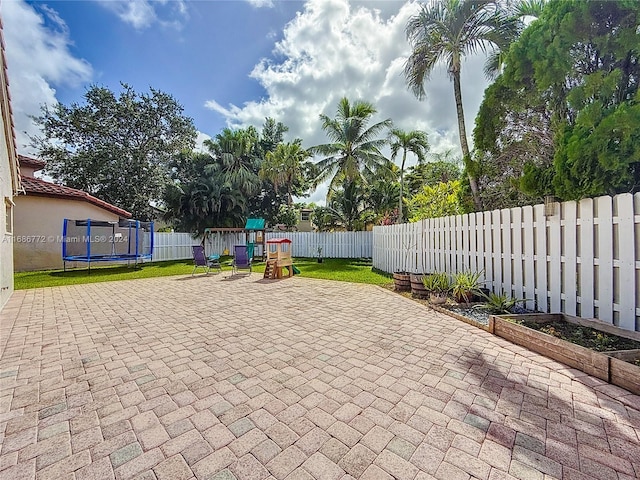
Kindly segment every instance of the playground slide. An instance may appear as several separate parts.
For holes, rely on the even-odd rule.
[[[299,269],[294,265],[292,265],[293,270],[294,274],[299,275],[301,273]]]

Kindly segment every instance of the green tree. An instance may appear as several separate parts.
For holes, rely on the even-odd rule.
[[[191,150],[195,144],[196,132],[192,119],[184,116],[182,106],[170,95],[151,88],[149,93],[138,93],[129,85],[123,83],[121,92],[117,95],[106,87],[91,86],[85,93],[83,104],[72,103],[69,107],[59,103],[52,107],[43,106],[42,115],[34,119],[42,128],[43,136],[33,139],[40,158],[47,161],[47,171],[56,181],[71,187],[80,189],[128,211],[141,220],[150,218],[153,213],[152,204],[160,201],[165,186],[168,181],[168,164],[171,158],[184,149]]]
[[[364,188],[358,184],[358,180],[344,180],[343,184],[339,187],[329,192],[328,201],[326,208],[333,214],[336,224],[348,231],[364,230],[367,222],[370,218],[367,214],[371,212],[367,205],[366,200],[367,200]]]
[[[258,174],[261,161],[259,146],[259,134],[253,126],[248,128],[234,130],[226,128],[212,140],[206,140],[204,144],[216,160],[215,164],[209,167],[210,171],[221,170],[226,183],[242,192],[247,196],[255,195],[260,191],[261,183]]]
[[[439,183],[433,186],[424,186],[422,190],[408,201],[408,205],[411,212],[410,222],[414,222],[428,218],[434,218],[452,215],[458,215],[464,213],[460,200],[460,194],[461,182],[456,180],[444,183]]]
[[[532,23],[510,50],[504,71],[479,113],[477,145],[495,156],[513,150],[515,155],[519,142],[527,142],[526,133],[539,144],[541,138],[552,145],[540,156],[553,158],[553,162],[529,154],[532,146],[526,145],[525,154],[514,160],[523,165],[519,188],[532,195],[554,194],[564,200],[630,191],[640,190],[640,104],[639,100],[640,58],[640,4],[631,0],[620,0],[607,2],[566,0],[547,4],[538,20]],[[495,114],[501,112],[514,111],[521,116],[519,128],[511,133],[500,130],[502,126]]]
[[[446,63],[449,74],[453,82],[460,143],[475,207],[479,211],[482,207],[475,170],[472,166],[465,125],[460,79],[462,60],[466,55],[481,51],[486,53],[492,49],[506,48],[517,33],[519,23],[499,8],[499,3],[482,0],[444,0],[422,5],[418,14],[410,18],[406,28],[407,37],[413,49],[403,69],[408,85],[417,98],[422,100],[426,95],[424,85],[436,65],[441,62]]]
[[[287,196],[287,206],[293,205],[293,193],[299,193],[306,185],[306,178],[310,168],[309,162],[306,161],[312,155],[301,147],[301,141],[298,140],[290,143],[281,143],[277,145],[273,151],[267,151],[260,170],[260,174],[261,178],[269,180],[273,184],[276,194],[280,187],[285,187]]]
[[[225,181],[223,173],[220,169],[215,168],[215,159],[207,153],[183,152],[171,162],[171,172],[172,182],[167,185],[163,197],[166,210],[165,219],[171,222],[177,230],[195,233],[202,233],[206,227],[231,227],[243,225],[246,218],[248,203],[247,197],[241,191]]]
[[[400,196],[400,184],[397,182],[392,182],[382,179],[370,182],[366,189],[365,202],[369,210],[374,216],[373,220],[377,223],[382,224],[392,224],[399,223],[398,216],[398,203]]]
[[[409,196],[415,195],[425,186],[433,186],[439,183],[445,183],[451,181],[460,179],[461,173],[459,166],[452,161],[442,160],[437,160],[417,164],[409,168],[406,177],[406,183]]]
[[[405,165],[408,151],[417,157],[418,164],[424,162],[426,152],[429,150],[429,145],[426,132],[416,130],[407,132],[399,129],[392,129],[390,133],[389,143],[391,148],[391,159],[395,160],[400,150],[402,150],[402,159],[400,169],[400,187],[398,207],[398,223],[403,223],[403,203],[404,173]]]
[[[391,120],[387,119],[369,126],[370,119],[377,111],[370,102],[354,101],[352,105],[346,97],[339,101],[335,119],[321,113],[322,128],[326,133],[331,143],[314,146],[307,150],[312,154],[326,157],[316,163],[318,183],[330,179],[330,190],[340,185],[345,181],[351,182],[355,187],[363,184],[377,172],[378,174],[384,170],[389,171],[389,162],[379,150],[387,142],[381,136],[385,130],[391,127]]]

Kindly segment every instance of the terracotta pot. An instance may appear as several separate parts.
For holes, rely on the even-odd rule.
[[[442,294],[430,293],[429,296],[429,302],[432,304],[437,305],[441,305],[447,302],[447,296]]]

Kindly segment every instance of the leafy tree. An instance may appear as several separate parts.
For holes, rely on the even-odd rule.
[[[150,218],[153,212],[152,204],[160,201],[168,176],[167,166],[171,157],[184,149],[192,149],[195,143],[196,132],[192,119],[184,116],[182,106],[170,95],[151,88],[149,93],[137,93],[128,84],[122,84],[122,90],[118,96],[106,87],[91,86],[84,95],[84,104],[71,103],[68,107],[59,103],[52,107],[43,106],[42,115],[34,119],[42,127],[43,137],[33,138],[40,158],[47,161],[47,171],[56,181],[71,187],[80,189],[128,211],[141,220]]]
[[[365,215],[370,211],[367,207],[364,189],[355,181],[345,180],[342,186],[330,192],[329,201],[327,206],[335,216],[337,223],[347,231],[364,230],[368,217]]]
[[[606,2],[567,0],[547,3],[540,18],[529,27],[512,47],[507,59],[505,70],[481,109],[478,124],[477,144],[494,156],[509,156],[523,165],[519,188],[532,195],[554,194],[563,199],[576,199],[584,197],[638,190],[640,186],[640,99],[638,91],[640,80],[640,30],[640,4],[631,0],[621,0]],[[504,132],[495,112],[515,111],[521,121],[516,131]],[[545,148],[535,154],[541,143]],[[514,158],[520,148],[520,158]]]
[[[461,182],[457,180],[444,183],[439,183],[433,186],[424,186],[421,191],[410,199],[408,203],[411,214],[410,221],[413,222],[429,218],[434,218],[452,215],[458,215],[464,213],[463,208],[460,202],[460,194]]]
[[[292,230],[297,225],[299,216],[299,207],[292,205],[280,205],[279,213],[275,220],[275,224],[281,224],[286,226],[288,230]]]
[[[370,118],[377,112],[371,103],[356,100],[352,105],[346,97],[339,101],[335,119],[321,113],[322,127],[332,143],[318,145],[307,149],[312,154],[326,157],[316,163],[317,173],[317,182],[321,182],[331,178],[330,185],[330,190],[342,185],[346,181],[353,184],[353,189],[373,176],[375,172],[380,173],[381,169],[389,171],[389,162],[379,150],[387,141],[380,137],[385,129],[390,128],[391,120],[387,119],[369,126]]]
[[[175,228],[184,231],[195,233],[202,233],[205,228],[214,226],[229,227],[242,225],[246,217],[247,205],[247,197],[238,189],[234,188],[226,182],[222,171],[215,168],[215,160],[210,154],[193,152],[189,153],[183,152],[171,161],[171,177],[173,181],[167,185],[164,194],[164,204],[166,208],[165,219],[172,222]]]
[[[273,151],[266,152],[265,158],[260,170],[260,174],[261,178],[266,179],[272,182],[276,193],[278,193],[279,187],[285,187],[287,195],[287,203],[290,207],[293,203],[293,193],[300,193],[306,185],[306,177],[311,167],[307,159],[311,156],[307,151],[302,148],[300,140],[289,143],[281,143],[277,145]]]
[[[444,160],[438,160],[423,163],[419,163],[409,168],[406,177],[407,190],[410,196],[417,194],[421,190],[423,186],[433,186],[437,184],[460,179],[461,175],[460,166],[452,161]]]
[[[404,173],[407,151],[415,155],[419,163],[424,162],[425,154],[429,150],[429,145],[426,132],[416,130],[407,132],[397,129],[392,129],[390,135],[391,159],[395,160],[400,150],[402,150],[402,159],[400,169],[400,187],[398,207],[398,223],[403,223],[403,213],[402,209],[403,205]]]
[[[370,183],[366,190],[365,199],[365,203],[368,207],[368,209],[374,216],[373,220],[377,223],[391,224],[395,223],[399,223],[398,203],[400,198],[400,184],[397,182],[390,182],[384,179],[380,179]]]
[[[486,52],[492,49],[506,48],[517,33],[519,23],[499,8],[499,3],[482,0],[444,0],[423,5],[417,15],[411,17],[406,27],[407,37],[411,44],[412,51],[405,65],[404,72],[408,85],[419,100],[426,96],[424,85],[438,62],[445,62],[450,76],[453,82],[460,142],[475,208],[481,211],[482,205],[477,180],[471,159],[466,132],[460,82],[462,59],[468,54],[473,54],[479,51]]]
[[[246,129],[233,130],[226,128],[212,140],[206,140],[204,144],[217,162],[209,167],[210,171],[220,170],[226,183],[242,192],[248,196],[255,195],[259,192],[261,184],[258,172],[260,165],[259,134],[253,126]]]
[[[275,150],[278,145],[284,142],[284,134],[289,131],[289,128],[281,122],[277,122],[274,118],[267,117],[264,122],[259,143],[263,154]]]
[[[332,231],[339,227],[338,222],[337,216],[328,208],[323,206],[316,206],[313,210],[311,216],[311,220],[317,231],[322,232],[327,232]]]
[[[225,129],[214,138],[204,143],[210,153],[201,154],[184,152],[174,158],[171,164],[171,177],[173,181],[164,194],[167,208],[167,216],[179,226],[195,233],[207,227],[241,227],[249,216],[261,216],[271,223],[280,222],[287,199],[276,190],[273,183],[260,177],[260,172],[265,170],[265,156],[271,156],[284,145],[282,135],[288,128],[281,123],[267,117],[261,134],[253,127],[242,129]],[[293,194],[299,194],[307,186],[303,180],[280,165],[281,171],[289,174],[283,176],[284,186]],[[299,147],[301,141],[295,140],[300,157],[304,151]]]

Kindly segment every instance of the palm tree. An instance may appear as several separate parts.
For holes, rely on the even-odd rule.
[[[364,191],[361,187],[358,180],[345,180],[340,187],[329,191],[326,209],[334,216],[336,223],[340,224],[346,231],[363,230],[366,220],[365,215],[368,210]]]
[[[351,182],[366,183],[366,179],[381,169],[388,169],[389,162],[379,150],[387,141],[379,136],[384,130],[391,127],[391,120],[387,119],[370,126],[368,124],[372,116],[377,112],[371,103],[356,100],[352,105],[345,96],[339,102],[335,119],[321,113],[322,127],[332,143],[318,145],[308,149],[310,153],[326,156],[315,165],[318,171],[317,183],[331,178],[330,191],[345,180]]]
[[[427,133],[417,130],[406,132],[399,129],[391,129],[390,136],[391,157],[394,161],[401,148],[403,152],[400,170],[400,192],[398,210],[398,223],[403,223],[403,198],[404,176],[404,169],[406,160],[407,152],[413,153],[417,158],[419,163],[424,162],[425,154],[429,148],[429,144],[427,138]]]
[[[265,156],[260,172],[261,177],[272,182],[277,193],[280,186],[286,186],[287,192],[287,202],[290,207],[293,203],[292,193],[295,184],[299,184],[304,181],[307,168],[306,161],[312,154],[303,149],[299,140],[292,143],[278,144],[273,151],[268,151]]]
[[[247,195],[253,195],[259,192],[261,183],[258,175],[260,160],[259,153],[259,136],[255,128],[251,127],[245,129],[233,130],[226,128],[212,140],[206,140],[204,144],[218,162],[210,167],[208,173],[212,173],[212,169],[219,170],[223,173],[225,181],[231,186],[240,190]]]
[[[501,11],[498,3],[485,0],[443,0],[422,6],[418,14],[410,18],[406,28],[406,34],[413,50],[404,66],[404,73],[409,87],[418,99],[425,98],[424,84],[438,62],[445,62],[450,76],[453,81],[460,142],[475,206],[479,211],[482,207],[475,173],[471,167],[471,159],[467,140],[460,82],[462,60],[465,55],[480,52],[486,53],[494,49],[506,48],[518,32],[518,21]]]

